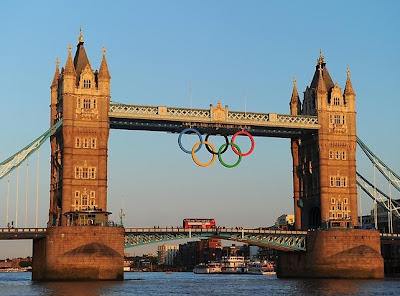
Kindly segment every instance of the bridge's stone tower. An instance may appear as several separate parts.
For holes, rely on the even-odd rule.
[[[109,131],[109,120],[108,113],[110,101],[110,76],[105,55],[105,48],[99,71],[93,71],[85,51],[82,33],[80,35],[74,59],[72,59],[70,45],[66,65],[59,73],[58,62],[51,89],[51,125],[61,119],[63,120],[62,129],[51,138],[51,177],[49,226],[83,225],[90,224],[102,224],[108,221],[107,202],[107,150]]]
[[[350,78],[349,69],[347,73],[347,79],[344,91],[336,84],[334,84],[327,69],[324,57],[320,54],[317,63],[315,72],[310,86],[305,89],[303,103],[300,101],[295,81],[290,105],[291,115],[318,115],[318,121],[321,127],[317,134],[308,135],[298,139],[291,139],[291,145],[293,160],[293,181],[295,209],[295,229],[305,229],[329,226],[334,227],[349,227],[356,226],[358,222],[357,203],[356,172],[356,124],[355,95]]]
[[[51,125],[63,119],[62,127],[51,137],[51,178],[49,219],[46,237],[34,240],[32,280],[123,280],[123,255],[124,227],[107,227],[108,218],[107,205],[107,150],[109,131],[110,77],[104,51],[99,71],[93,71],[85,51],[82,34],[80,34],[74,59],[72,59],[70,45],[65,67],[60,72],[58,62],[51,87]]]

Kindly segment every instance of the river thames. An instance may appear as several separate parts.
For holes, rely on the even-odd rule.
[[[370,280],[328,280],[306,279],[277,279],[275,275],[268,276],[256,275],[198,275],[188,272],[178,272],[170,274],[162,273],[145,272],[143,273],[125,273],[125,280],[121,282],[51,282],[45,283],[31,282],[31,273],[0,273],[0,295],[76,295],[94,296],[101,295],[383,295],[400,295],[400,279]]]

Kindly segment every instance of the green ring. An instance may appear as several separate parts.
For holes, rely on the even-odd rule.
[[[235,164],[231,165],[226,164],[222,159],[221,153],[227,144],[225,143],[219,148],[218,153],[218,158],[221,164],[226,167],[228,168],[232,168],[238,166],[241,161],[242,157],[241,155],[237,155],[239,156],[238,160]],[[240,154],[241,152],[239,146],[234,143],[229,143],[230,146],[234,146],[239,152]]]

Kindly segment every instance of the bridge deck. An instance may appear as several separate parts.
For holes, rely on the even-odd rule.
[[[109,111],[110,127],[114,129],[148,130],[153,131],[162,131],[178,133],[184,128],[190,126],[199,130],[204,133],[212,131],[229,135],[233,134],[237,131],[243,129],[255,136],[279,137],[288,138],[297,136],[303,133],[315,131],[319,129],[318,118],[315,116],[304,116],[284,115],[273,113],[262,113],[230,111],[218,105],[209,109],[200,109],[178,108],[162,106],[150,106],[130,105],[111,103]]]

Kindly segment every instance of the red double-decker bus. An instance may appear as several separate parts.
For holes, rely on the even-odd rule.
[[[186,228],[215,228],[216,226],[216,224],[215,219],[211,218],[186,218],[184,219],[183,220],[183,227]]]

